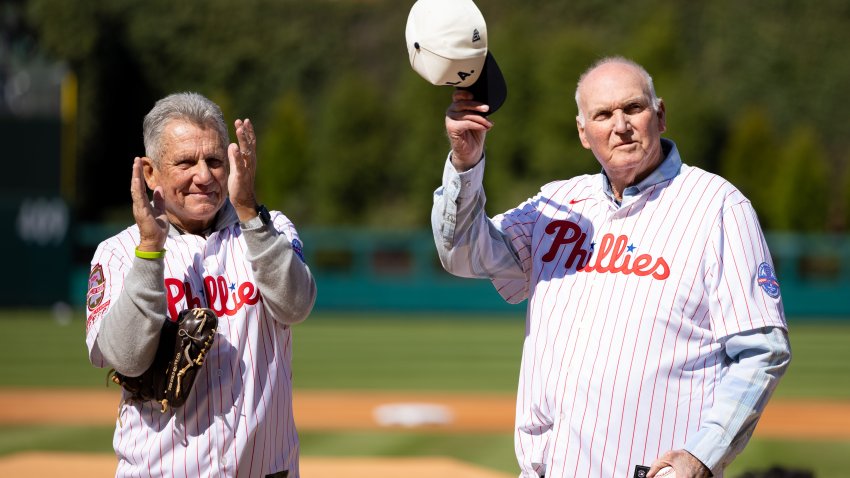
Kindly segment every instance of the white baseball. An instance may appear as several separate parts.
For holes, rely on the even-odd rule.
[[[658,471],[658,472],[655,476],[655,478],[676,478],[676,473],[674,469],[670,466],[667,466]]]

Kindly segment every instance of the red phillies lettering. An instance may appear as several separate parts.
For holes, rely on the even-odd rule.
[[[576,224],[572,222],[563,220],[557,220],[549,223],[545,229],[546,234],[556,234],[552,244],[546,254],[541,258],[543,262],[551,262],[554,258],[562,245],[570,244],[574,244],[565,264],[566,268],[571,268],[573,263],[577,260],[577,268],[581,268],[587,260],[588,252],[581,247],[586,238],[586,234],[582,232],[580,227]]]
[[[169,317],[170,315],[172,321],[177,321],[178,313],[176,306],[182,300],[185,295],[184,283],[178,279],[172,278],[166,278],[164,281],[166,290],[168,309]]]
[[[213,310],[217,316],[234,316],[244,305],[253,305],[259,302],[261,298],[259,291],[252,282],[244,282],[237,286],[235,284],[229,285],[226,279],[222,276],[214,277],[207,275],[204,279],[204,290],[207,300],[206,306]],[[186,297],[186,308],[204,307],[202,297],[195,296],[189,282],[183,282],[175,278],[165,278],[165,283],[169,316],[176,321],[179,312],[176,306]]]
[[[234,291],[228,296],[228,290],[230,289],[226,280],[222,275],[215,278],[208,276],[204,278],[204,283],[208,301],[208,307],[215,311],[218,316],[226,315],[229,316],[235,315],[243,305],[252,305],[257,303],[260,299],[259,292],[252,283],[248,282],[243,283],[238,287],[239,295]],[[228,303],[233,303],[232,307],[228,306]]]
[[[549,223],[545,229],[546,234],[555,235],[550,249],[540,258],[544,263],[553,261],[561,247],[572,244],[572,248],[564,264],[565,268],[570,269],[576,264],[576,270],[580,272],[619,273],[626,275],[633,274],[640,277],[650,275],[654,278],[660,280],[668,279],[670,272],[670,267],[663,257],[655,258],[648,254],[641,254],[634,256],[626,251],[632,247],[628,246],[629,240],[626,235],[615,236],[609,232],[603,235],[595,255],[591,255],[593,251],[582,248],[587,236],[582,232],[579,225],[569,221],[557,220]]]

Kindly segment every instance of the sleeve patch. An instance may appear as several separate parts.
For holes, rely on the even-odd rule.
[[[303,248],[302,244],[298,238],[292,240],[291,244],[292,248],[296,255],[300,258],[302,262],[306,262],[305,261],[303,253]]]
[[[767,295],[773,298],[779,297],[780,293],[780,288],[778,280],[775,273],[772,268],[768,263],[764,262],[758,266],[757,283]]]
[[[97,264],[92,269],[88,281],[88,290],[86,299],[88,311],[94,311],[101,303],[105,295],[105,275],[101,265]]]
[[[93,323],[98,320],[99,320],[101,316],[105,313],[109,306],[110,302],[108,299],[106,302],[102,304],[89,314],[86,323],[86,331],[88,331]]]

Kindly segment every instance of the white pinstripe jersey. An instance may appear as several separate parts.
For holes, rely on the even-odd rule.
[[[219,322],[216,340],[184,406],[162,414],[156,402],[122,405],[113,443],[119,459],[117,477],[256,477],[287,469],[289,478],[298,477],[299,442],[293,418],[291,396],[291,329],[266,316],[250,265],[245,256],[247,249],[237,222],[206,237],[195,235],[169,235],[166,243],[165,274],[169,313],[174,320],[178,311],[190,307],[209,307],[216,312]],[[135,247],[139,242],[138,227],[134,225],[100,244],[92,261],[92,269],[101,268],[103,284],[100,308],[88,311],[87,342],[93,365],[106,367],[95,343],[103,316],[123,289],[123,279],[133,264]],[[298,238],[295,228],[283,214],[272,211],[273,226],[291,242]]]
[[[667,450],[680,448],[700,426],[702,414],[713,405],[713,391],[724,369],[721,339],[731,334],[767,326],[785,327],[784,314],[772,270],[772,261],[755,213],[747,199],[723,178],[683,164],[679,174],[629,197],[619,207],[603,192],[604,178],[599,174],[550,183],[535,197],[491,221],[509,238],[519,257],[526,280],[493,280],[501,295],[512,304],[528,298],[527,322],[517,400],[516,452],[525,477],[546,470],[546,477],[631,477],[636,464],[648,465]]]

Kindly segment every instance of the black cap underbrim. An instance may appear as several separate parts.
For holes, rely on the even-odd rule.
[[[507,94],[507,86],[503,75],[492,54],[488,52],[486,58],[481,74],[474,84],[468,87],[459,87],[462,89],[469,91],[473,94],[474,100],[481,102],[490,106],[488,112],[482,114],[486,116],[493,113],[500,108],[505,101]]]

